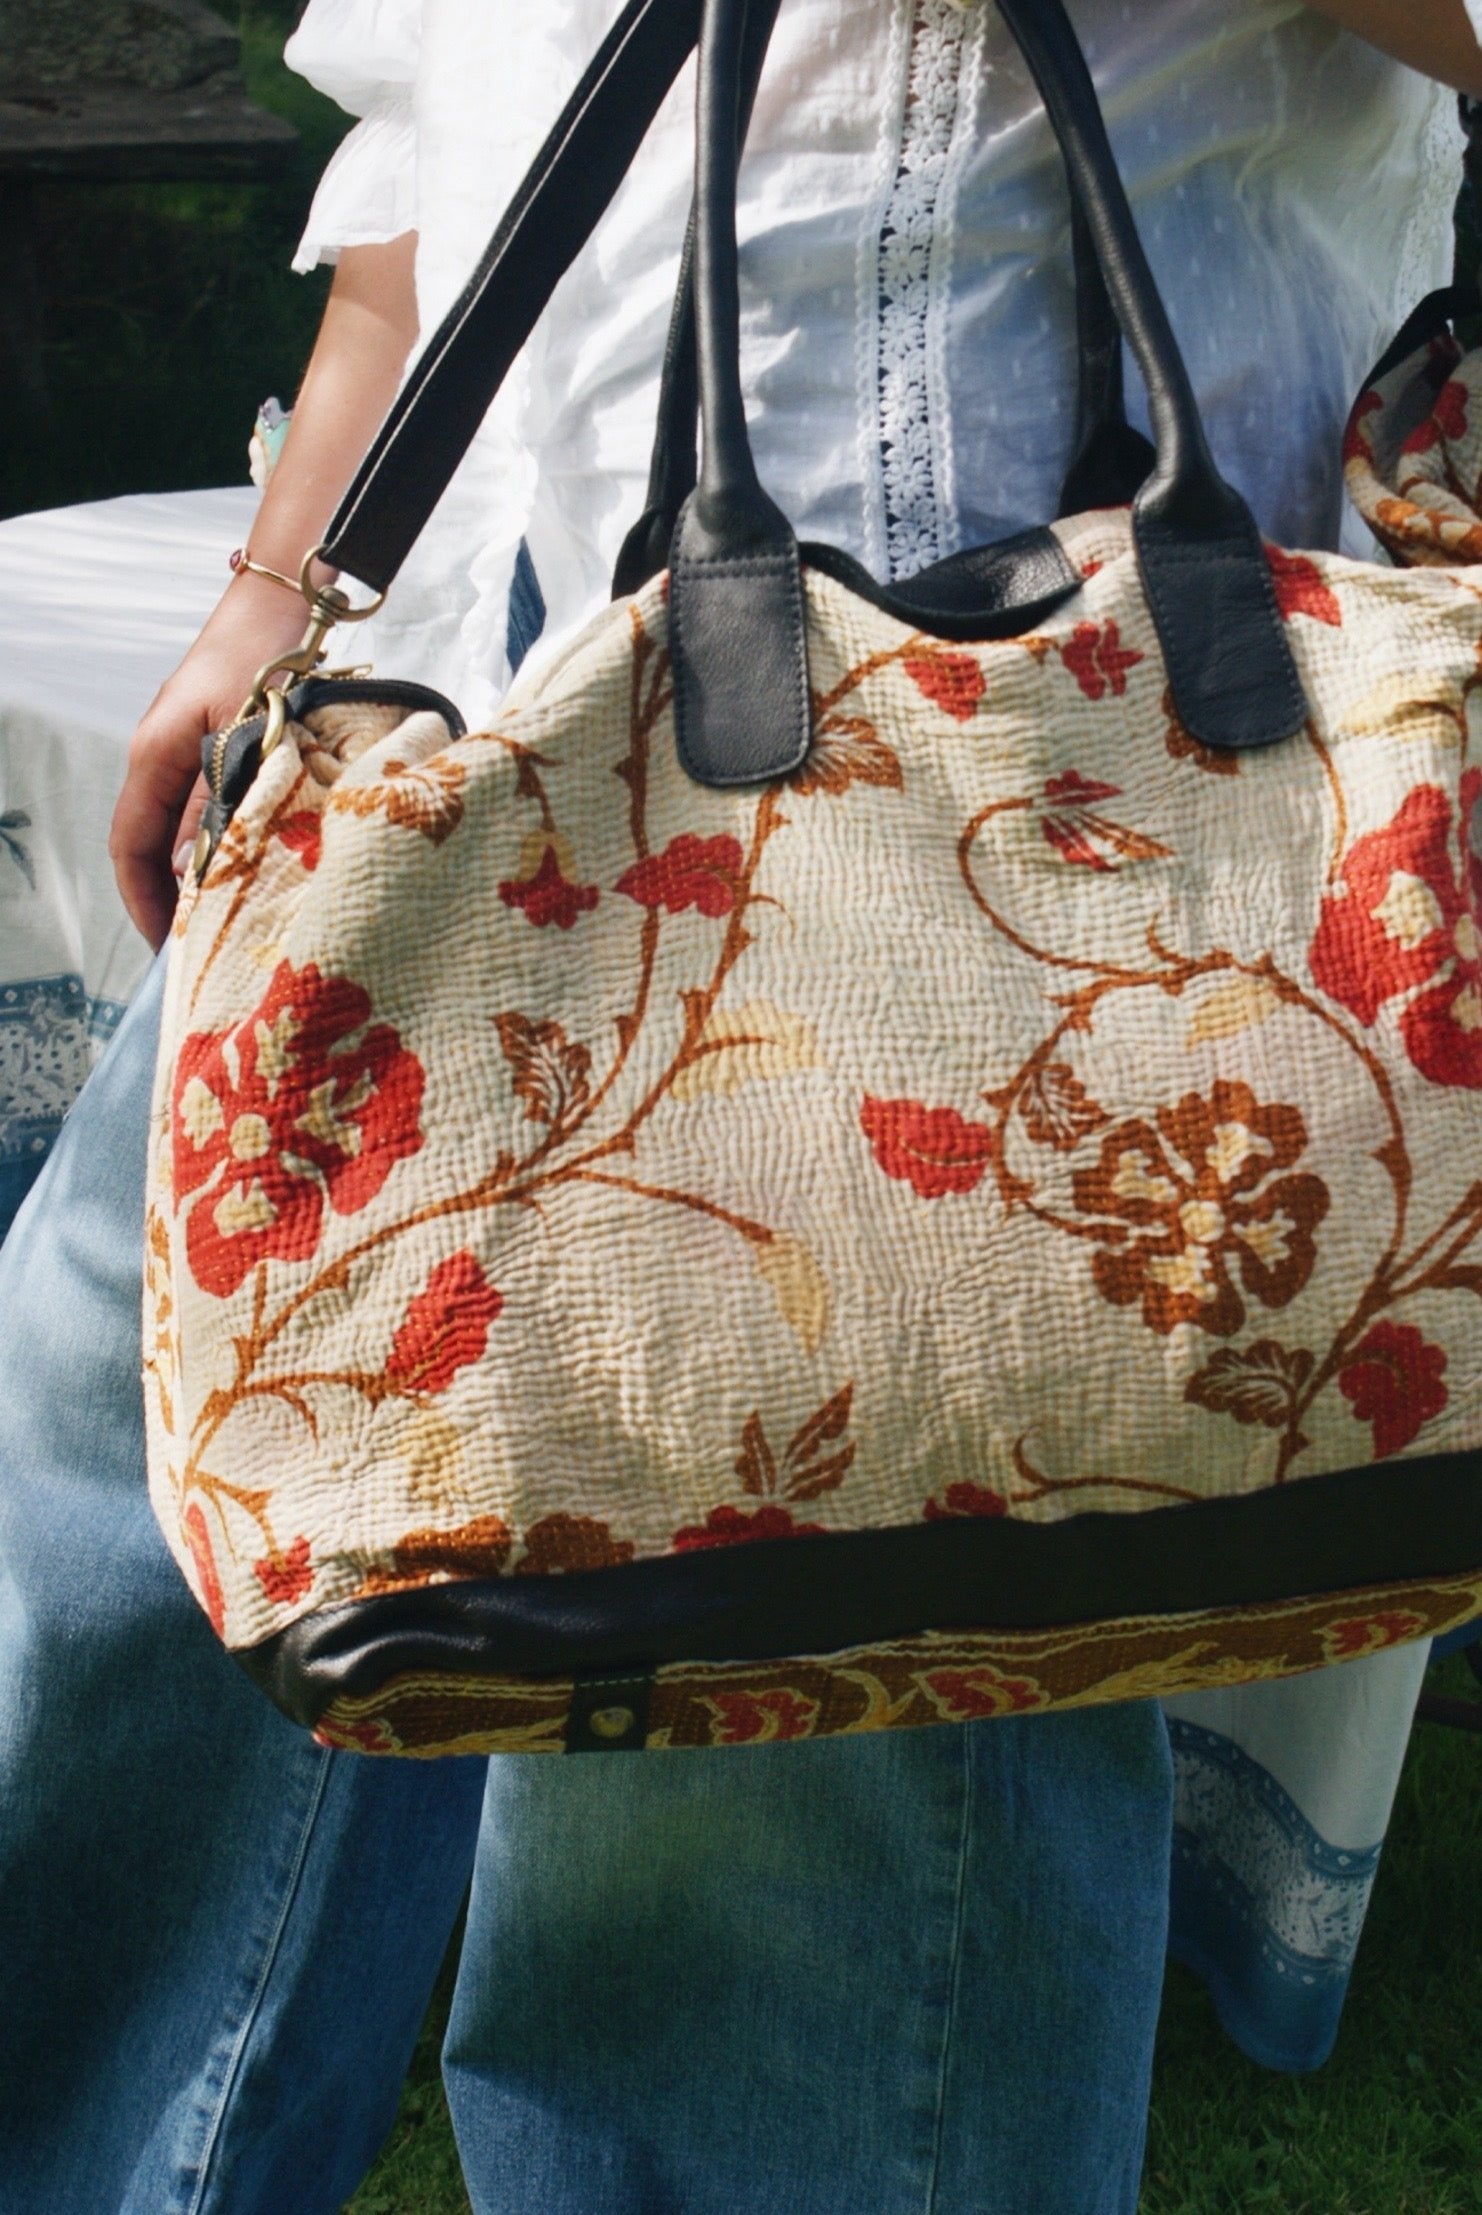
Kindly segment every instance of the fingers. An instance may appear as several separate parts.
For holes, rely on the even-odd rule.
[[[206,800],[200,782],[202,739],[235,716],[259,669],[275,650],[287,650],[298,642],[303,619],[302,607],[275,585],[244,573],[235,578],[195,643],[144,716],[130,744],[127,773],[114,815],[109,847],[121,896],[132,921],[156,948],[168,934],[177,899],[179,847],[193,841]]]
[[[208,724],[200,708],[185,707],[173,712],[167,694],[163,694],[141,723],[130,746],[126,779],[115,810],[108,846],[119,890],[130,919],[156,949],[168,934],[178,894],[172,862],[185,804],[199,778],[201,742]]]
[[[180,880],[190,863],[209,797],[209,789],[202,775],[191,790],[182,814],[177,832],[172,867],[175,878]]]

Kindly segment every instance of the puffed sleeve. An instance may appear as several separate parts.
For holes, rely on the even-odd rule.
[[[416,162],[412,96],[419,58],[422,0],[312,0],[284,52],[286,64],[359,120],[333,155],[319,184],[292,267],[301,271],[335,260],[344,246],[382,243],[416,228]]]

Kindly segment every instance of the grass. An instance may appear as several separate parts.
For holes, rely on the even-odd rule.
[[[1326,2068],[1307,2079],[1275,2076],[1244,2060],[1222,2032],[1202,1986],[1183,1970],[1171,1970],[1165,1992],[1141,2215],[1482,2215],[1482,1847],[1482,1739],[1425,1723],[1415,1733],[1336,2055]],[[445,1973],[410,2074],[399,2118],[382,2156],[345,2215],[469,2215],[436,2065],[452,1983]],[[1435,1674],[1438,1687],[1470,1698],[1477,1688],[1459,1658]]]
[[[1476,2215],[1482,2208],[1482,1843],[1482,1739],[1426,1723],[1414,1735],[1337,2051],[1325,2069],[1301,2080],[1274,2076],[1243,2060],[1219,2031],[1203,1988],[1183,1971],[1170,1975],[1160,2040],[1142,2215]],[[1435,1674],[1438,1687],[1473,1697],[1477,1688],[1459,1658]]]

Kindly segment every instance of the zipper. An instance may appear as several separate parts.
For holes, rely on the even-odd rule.
[[[216,733],[212,743],[210,757],[206,769],[206,781],[214,799],[221,802],[221,785],[225,767],[227,750],[230,739],[255,718],[240,712],[237,717]]]

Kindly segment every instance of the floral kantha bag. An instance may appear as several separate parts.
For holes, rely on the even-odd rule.
[[[745,0],[705,0],[693,289],[704,463],[662,575],[644,572],[555,665],[517,684],[493,729],[471,733],[431,694],[307,675],[340,597],[322,595],[296,690],[271,689],[210,750],[214,811],[173,939],[153,1141],[146,1340],[152,1496],[174,1550],[223,1639],[276,1700],[329,1744],[396,1753],[739,1745],[1126,1698],[1309,1668],[1457,1624],[1482,1604],[1482,972],[1471,750],[1482,610],[1470,543],[1412,572],[1269,548],[1214,467],[1068,23],[1052,0],[1000,0],[1061,135],[1088,241],[1151,393],[1157,461],[1131,507],[1084,511],[886,590],[831,548],[798,545],[752,469],[738,374],[734,199]],[[435,338],[329,534],[332,561],[382,591],[701,26],[699,0],[631,0],[458,306]]]

